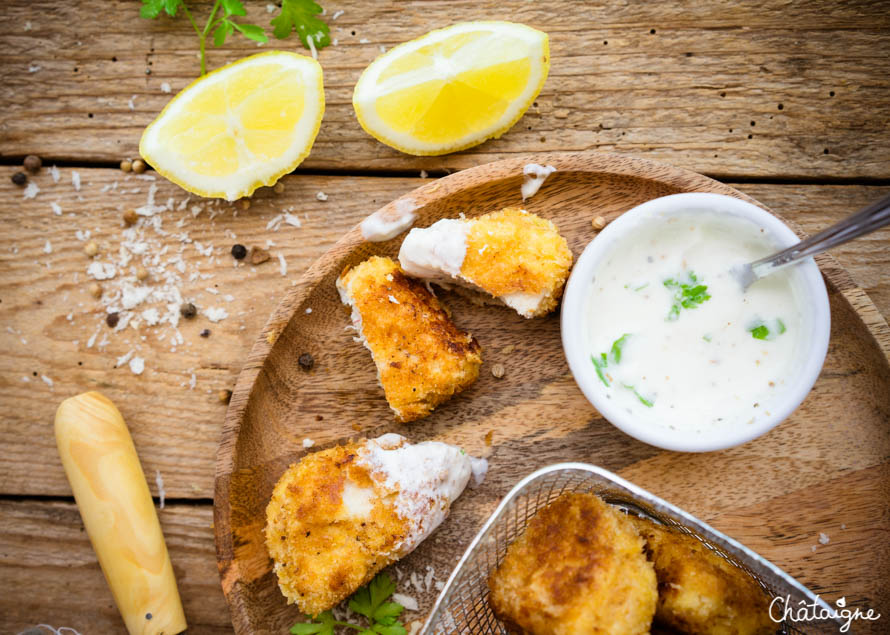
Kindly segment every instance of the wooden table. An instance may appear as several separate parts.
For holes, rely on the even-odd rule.
[[[218,582],[212,534],[214,455],[226,407],[217,394],[232,387],[243,360],[281,291],[363,216],[428,179],[495,159],[549,150],[599,150],[642,156],[699,171],[729,183],[812,232],[890,191],[890,14],[883,2],[736,2],[582,3],[438,0],[393,3],[323,2],[337,43],[319,54],[325,73],[327,113],[312,155],[285,183],[286,192],[259,191],[247,211],[224,202],[193,215],[195,199],[170,212],[148,248],[172,254],[185,244],[182,294],[202,307],[223,307],[229,317],[215,324],[203,316],[179,325],[184,341],[172,347],[164,325],[114,331],[104,324],[105,306],[91,295],[84,244],[94,240],[102,253],[116,252],[121,239],[123,211],[143,205],[153,185],[157,202],[185,200],[184,192],[166,181],[125,174],[115,167],[122,158],[136,156],[140,132],[170,98],[161,87],[179,91],[197,76],[196,39],[185,19],[139,20],[136,2],[16,2],[7,7],[0,31],[0,227],[5,242],[0,248],[0,381],[3,410],[0,433],[0,631],[15,633],[38,623],[75,627],[82,633],[124,632],[81,522],[56,452],[52,429],[54,410],[62,398],[94,388],[116,401],[131,429],[154,494],[156,472],[162,476],[167,501],[160,515],[192,633],[231,632],[229,616]],[[381,49],[463,19],[512,19],[543,29],[551,35],[552,71],[542,93],[525,117],[504,137],[465,152],[433,159],[398,154],[364,134],[353,116],[350,100],[355,79]],[[886,518],[861,519],[814,551],[818,535],[766,536],[758,518],[733,518],[732,512],[704,519],[718,527],[746,527],[740,538],[826,597],[847,597],[890,616],[890,587],[869,575],[868,562],[890,558]],[[885,230],[833,251],[885,316],[890,315],[890,231]],[[834,488],[854,519],[856,496],[877,494],[869,484],[887,478],[890,456],[882,462],[801,486]],[[31,179],[41,190],[33,199],[9,181],[24,156],[33,152],[58,169],[58,183],[46,167]],[[233,243],[264,246],[271,239],[272,260],[255,267],[233,267],[228,251]],[[224,48],[209,51],[210,68],[256,51],[254,44],[232,37]],[[286,209],[299,216],[301,227],[268,225]],[[250,21],[267,23],[265,3],[247,3]],[[146,360],[142,375],[131,373],[126,355]],[[787,458],[777,469],[795,469]]]

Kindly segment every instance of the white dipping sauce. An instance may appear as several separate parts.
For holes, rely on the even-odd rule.
[[[745,293],[729,271],[733,265],[750,262],[778,250],[776,246],[757,224],[745,219],[715,213],[690,212],[650,220],[633,233],[617,243],[599,265],[588,292],[586,310],[589,338],[584,344],[597,363],[591,361],[590,372],[599,377],[597,385],[616,405],[630,412],[641,423],[690,432],[710,432],[716,427],[746,425],[769,415],[771,404],[793,374],[794,365],[805,349],[805,332],[801,310],[803,294],[797,273],[791,267],[752,284]]]

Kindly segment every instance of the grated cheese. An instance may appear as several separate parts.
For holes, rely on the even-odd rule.
[[[204,315],[212,322],[217,323],[224,319],[228,318],[228,313],[224,308],[220,307],[209,307],[203,311]]]
[[[81,191],[81,179],[79,173],[76,171],[72,171],[71,176],[73,188],[77,191]]]
[[[287,272],[287,264],[283,254],[279,253],[277,256],[279,261],[280,267],[280,272],[282,276],[286,276]]]
[[[29,181],[23,192],[23,199],[34,199],[40,191],[40,189],[34,181]]]
[[[133,357],[129,362],[129,367],[132,372],[137,375],[141,375],[143,372],[145,367],[144,363],[144,359],[140,357]]]

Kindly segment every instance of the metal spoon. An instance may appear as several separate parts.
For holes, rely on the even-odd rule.
[[[787,266],[841,244],[874,231],[890,224],[890,196],[887,196],[811,237],[777,253],[747,264],[733,266],[729,272],[739,281],[744,291],[757,280]]]

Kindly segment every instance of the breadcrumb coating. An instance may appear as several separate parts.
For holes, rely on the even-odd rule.
[[[654,566],[658,582],[659,594],[655,621],[690,635],[773,635],[779,626],[769,618],[769,598],[756,581],[743,571],[717,555],[693,537],[637,517],[629,517],[645,541],[647,555]]]
[[[407,277],[395,261],[375,256],[343,272],[337,282],[343,301],[353,308],[353,322],[376,364],[379,380],[389,404],[399,420],[409,422],[426,416],[437,406],[468,387],[477,379],[482,361],[480,345],[473,336],[458,329],[435,297],[422,282]]]
[[[517,294],[540,297],[536,306],[531,309],[526,317],[544,316],[556,308],[572,265],[573,257],[566,241],[551,221],[517,208],[507,208],[500,211],[483,215],[468,222],[466,255],[461,268],[461,276],[487,293],[501,299]]]
[[[656,580],[652,565],[645,559],[642,540],[625,516],[592,494],[568,493],[561,496],[534,516],[522,535],[509,546],[503,561],[489,578],[490,604],[495,614],[515,632],[537,635],[641,635],[649,632],[656,603]]]

